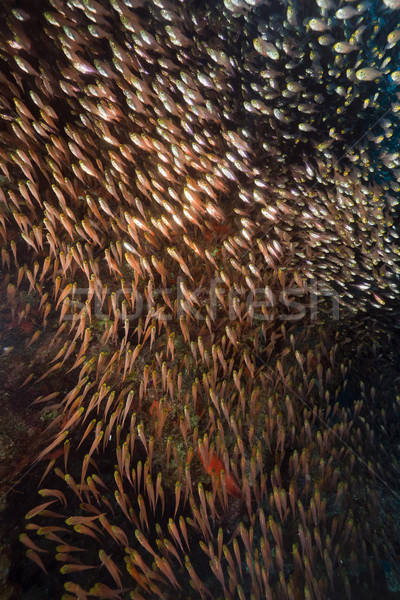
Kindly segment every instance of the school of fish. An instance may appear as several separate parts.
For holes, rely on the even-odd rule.
[[[400,379],[395,367],[398,362],[400,179],[400,3],[396,0],[6,0],[0,6],[0,173],[1,317],[10,323],[0,335],[0,358],[10,366],[13,360],[12,333],[31,317],[36,331],[25,331],[28,352],[46,352],[46,359],[26,373],[21,387],[35,406],[55,412],[31,465],[43,474],[20,540],[30,561],[28,569],[34,569],[45,598],[176,599],[205,598],[288,600],[359,599],[376,585],[390,587],[399,569],[399,490]]]

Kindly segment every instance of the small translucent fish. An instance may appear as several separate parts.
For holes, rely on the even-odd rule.
[[[176,46],[187,47],[193,44],[190,39],[183,35],[182,31],[178,28],[170,25],[166,25],[165,29],[171,40]]]
[[[267,56],[274,60],[279,60],[279,53],[277,49],[274,44],[268,42],[261,37],[253,39],[253,45],[257,52],[263,56]]]
[[[397,29],[388,34],[387,39],[387,45],[385,48],[385,50],[393,48],[397,43],[400,39],[400,29]]]
[[[14,56],[14,59],[17,64],[20,68],[22,70],[28,74],[31,75],[39,76],[39,73],[31,66],[29,62],[20,56]]]
[[[336,52],[340,54],[347,54],[353,51],[359,50],[359,46],[346,42],[337,42],[333,47]]]
[[[30,15],[26,12],[24,10],[20,9],[13,8],[11,12],[15,17],[17,19],[21,21],[26,21],[30,19]]]
[[[393,10],[395,10],[400,9],[400,0],[383,0],[384,4],[389,8]]]
[[[358,9],[350,6],[346,6],[339,9],[335,14],[336,18],[340,19],[341,20],[349,19],[357,15],[359,17],[360,13]]]
[[[322,34],[318,39],[319,44],[323,46],[328,46],[332,44],[335,41],[333,37],[329,34]]]
[[[372,81],[382,76],[382,72],[375,68],[371,67],[367,67],[360,69],[355,73],[356,77],[359,81]]]
[[[226,69],[231,70],[232,66],[226,53],[222,51],[218,51],[210,48],[211,49],[207,49],[207,51],[210,56],[214,62],[215,62],[221,66],[225,67]]]
[[[392,72],[390,78],[391,76],[392,81],[394,81],[396,83],[400,83],[400,70]]]
[[[329,29],[329,27],[327,23],[321,19],[316,18],[312,18],[308,23],[308,27],[312,30],[317,32],[321,32],[325,31]]]

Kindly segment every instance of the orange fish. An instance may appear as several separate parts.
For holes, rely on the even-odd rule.
[[[218,476],[220,482],[220,477],[221,471],[225,469],[223,462],[219,459],[215,453],[209,454],[208,459],[206,464],[202,457],[199,448],[198,452],[202,463],[207,473],[211,475],[214,470]],[[237,498],[242,498],[242,494],[240,489],[235,480],[232,474],[226,474],[226,490],[228,494]]]
[[[204,236],[207,241],[207,242],[211,242],[211,240],[215,240],[222,237],[227,235],[229,233],[229,229],[227,225],[223,224],[218,224],[212,223],[212,230],[208,229],[206,229],[203,233]]]

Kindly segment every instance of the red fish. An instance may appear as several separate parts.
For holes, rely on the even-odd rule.
[[[213,471],[215,471],[220,481],[220,477],[221,471],[225,469],[223,462],[219,459],[215,453],[209,454],[207,462],[204,461],[199,449],[198,448],[198,452],[202,463],[207,473],[211,475]],[[240,489],[235,480],[232,474],[226,474],[225,478],[226,482],[226,490],[228,494],[237,498],[242,498],[242,494]]]

